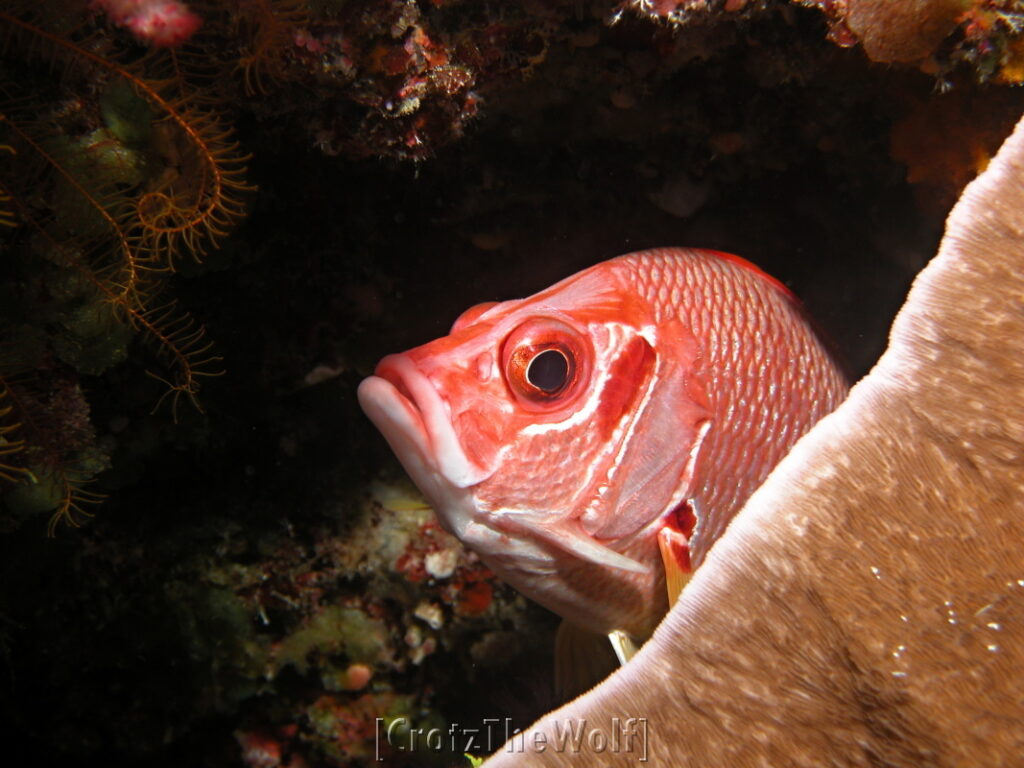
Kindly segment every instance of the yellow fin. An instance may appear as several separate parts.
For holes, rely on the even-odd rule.
[[[568,701],[585,692],[601,681],[617,667],[616,657],[605,636],[583,630],[567,621],[563,620],[558,629],[555,641],[555,692],[560,702]]]
[[[668,598],[669,610],[673,606],[692,574],[688,567],[684,567],[684,561],[688,566],[689,558],[688,541],[683,534],[669,527],[664,527],[658,533],[658,542],[665,570],[665,579]]]

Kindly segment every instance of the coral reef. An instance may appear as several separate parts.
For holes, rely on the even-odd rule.
[[[226,581],[249,615],[259,615],[265,627],[261,645],[263,688],[276,688],[279,717],[264,723],[255,719],[235,734],[242,745],[275,743],[277,751],[312,764],[350,764],[385,753],[392,764],[450,764],[460,753],[435,754],[433,750],[409,748],[408,727],[445,730],[449,725],[432,707],[440,692],[421,682],[440,652],[486,669],[547,650],[541,640],[544,623],[530,618],[522,598],[500,583],[454,540],[437,528],[430,509],[398,487],[378,485],[346,537],[321,535],[305,558],[298,560],[291,541],[257,566],[233,573]],[[281,618],[299,614],[307,617],[283,636],[277,633]],[[500,639],[517,636],[534,639],[510,645]],[[301,680],[309,695],[297,696],[293,690]],[[264,757],[246,758],[249,765],[264,765]],[[357,591],[344,587],[355,579],[362,587]],[[435,686],[443,679],[435,670]]]
[[[1021,83],[1021,33],[1024,28],[1024,6],[1014,0],[916,0],[912,2],[890,3],[883,0],[797,0],[803,4],[819,7],[830,20],[832,38],[845,45],[860,44],[871,60],[883,63],[904,63],[917,65],[925,72],[947,75],[966,63],[980,79],[1008,83]]]
[[[844,47],[859,46],[872,62],[914,65],[932,75],[947,76],[966,64],[980,79],[1008,83],[1022,83],[1022,32],[1024,28],[1024,7],[1016,0],[908,0],[904,3],[885,0],[792,0],[793,4],[816,8],[824,14],[829,23],[828,38]],[[780,8],[783,0],[727,0],[720,2],[705,0],[627,0],[619,5],[616,18],[626,11],[682,28],[726,22],[738,23]]]
[[[12,0],[0,10],[0,655],[10,693],[0,712],[42,762],[166,765],[357,766],[375,762],[381,722],[395,731],[384,765],[458,765],[497,746],[425,742],[430,729],[479,729],[481,717],[521,726],[554,704],[550,677],[553,618],[507,589],[445,533],[402,481],[388,451],[354,404],[354,387],[381,355],[441,336],[458,313],[479,301],[522,296],[603,258],[653,245],[693,245],[740,252],[788,283],[833,339],[855,376],[871,367],[909,280],[934,249],[946,207],[985,162],[1024,105],[1018,6],[1006,2],[917,3],[921,26],[894,15],[896,4],[773,0],[486,2],[456,0],[191,0],[186,8],[199,22],[164,44],[133,26],[130,9],[167,4]]]

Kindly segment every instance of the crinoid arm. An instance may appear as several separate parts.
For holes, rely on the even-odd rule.
[[[0,480],[12,484],[35,479],[33,473],[23,463],[26,446],[26,441],[19,435],[22,427],[21,422],[15,420],[15,408],[10,402],[10,392],[6,382],[0,377]]]
[[[45,328],[33,326],[49,356],[41,367],[12,362],[0,343],[0,375],[17,377],[13,387],[0,380],[0,484],[18,488],[38,505],[52,502],[51,533],[60,523],[79,524],[103,495],[87,488],[105,461],[90,461],[98,452],[87,404],[77,383],[79,374],[98,375],[131,354],[130,338],[136,333],[155,359],[146,372],[165,387],[155,407],[167,403],[176,422],[182,401],[202,410],[198,399],[203,379],[222,374],[221,361],[202,325],[169,295],[168,276],[185,257],[198,261],[245,216],[246,159],[220,113],[226,106],[180,51],[117,49],[123,40],[77,0],[8,0],[0,10],[0,54],[13,64],[0,72],[0,232],[11,256],[52,296],[59,320]],[[75,424],[82,428],[76,448],[69,448],[68,423],[48,418],[44,407],[49,377],[61,378],[77,407]],[[72,314],[107,357],[86,359],[80,349],[92,349],[63,324]],[[24,83],[4,74],[29,71]]]

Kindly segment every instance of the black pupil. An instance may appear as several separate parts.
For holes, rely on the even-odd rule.
[[[530,384],[547,393],[553,393],[563,387],[567,380],[569,368],[568,362],[564,354],[554,349],[550,349],[542,352],[533,358],[528,367],[526,376]]]

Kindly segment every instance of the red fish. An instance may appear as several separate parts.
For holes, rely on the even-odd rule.
[[[592,267],[526,299],[474,306],[457,319],[449,335],[406,352],[385,357],[359,388],[360,405],[383,434],[446,528],[477,553],[501,578],[579,627],[594,632],[647,636],[668,608],[663,561],[673,571],[696,567],[737,510],[799,437],[844,398],[848,383],[806,320],[797,301],[783,285],[739,257],[699,250],[661,249],[625,255]]]

